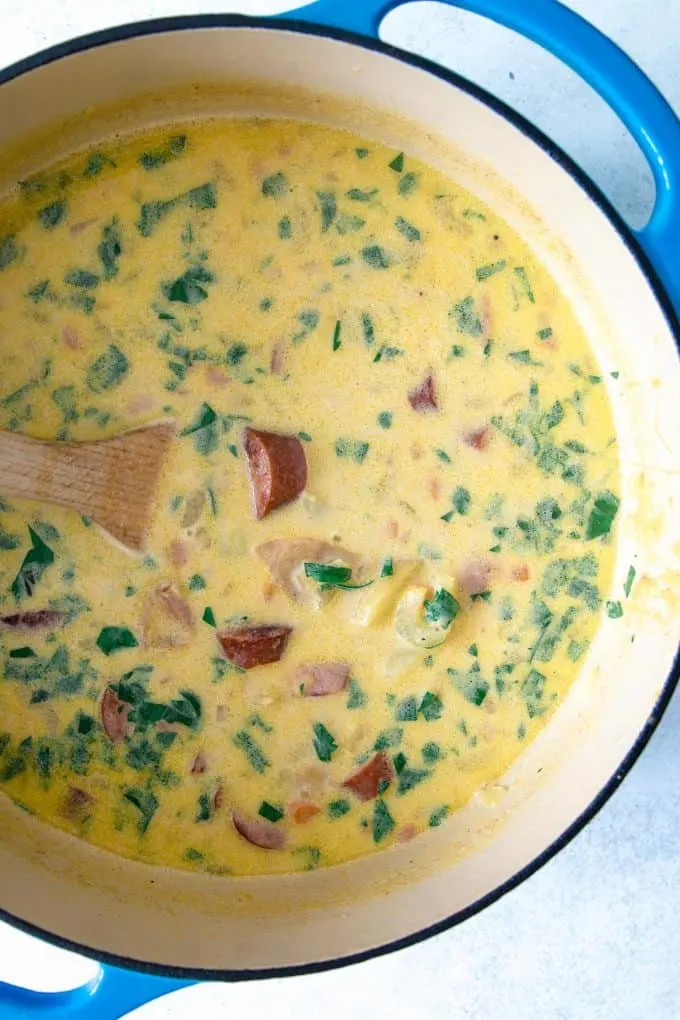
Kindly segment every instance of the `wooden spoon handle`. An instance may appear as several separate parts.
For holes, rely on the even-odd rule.
[[[38,440],[14,433],[0,432],[0,491],[6,495],[59,505],[90,517],[125,545],[137,550],[142,548],[155,488],[164,454],[174,432],[171,424],[149,427],[106,440],[81,443],[63,443]]]
[[[10,496],[55,503],[85,513],[92,488],[91,471],[80,464],[82,457],[74,444],[48,442],[34,439],[16,433],[2,432],[0,436],[0,487],[3,493]]]

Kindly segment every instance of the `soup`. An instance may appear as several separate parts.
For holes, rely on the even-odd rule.
[[[0,479],[0,777],[3,791],[28,812],[93,844],[149,863],[237,875],[296,871],[345,862],[446,823],[471,799],[502,796],[502,776],[563,700],[602,618],[621,616],[621,602],[609,600],[618,478],[616,440],[602,373],[567,303],[525,244],[492,211],[441,174],[402,153],[330,128],[292,121],[234,119],[184,124],[81,153],[21,183],[0,209],[0,428],[59,441],[100,439],[160,420],[174,420],[177,435],[165,464],[145,556],[133,556],[76,513],[4,498]]]

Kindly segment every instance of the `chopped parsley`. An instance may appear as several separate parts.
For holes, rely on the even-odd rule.
[[[323,762],[330,762],[333,754],[337,750],[338,746],[333,736],[322,723],[318,722],[313,724],[313,731],[314,735],[313,744],[314,749],[319,760]]]

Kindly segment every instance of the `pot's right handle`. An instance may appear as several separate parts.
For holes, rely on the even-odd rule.
[[[448,5],[461,8],[493,20],[539,44],[579,74],[608,104],[621,119],[641,149],[654,175],[656,194],[654,209],[647,225],[636,235],[656,269],[676,309],[680,314],[680,121],[664,97],[634,62],[615,44],[587,21],[555,0],[440,0]],[[317,0],[317,2],[282,16],[375,37],[385,15],[409,0]]]

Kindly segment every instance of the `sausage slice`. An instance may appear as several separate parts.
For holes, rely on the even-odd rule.
[[[253,845],[267,850],[281,850],[285,844],[285,833],[280,827],[264,819],[253,820],[234,810],[232,816],[233,825],[238,833],[247,841]]]
[[[31,611],[23,613],[8,615],[0,617],[0,624],[13,629],[22,630],[32,630],[44,628],[55,627],[62,621],[63,615],[60,611],[44,609],[43,610]]]
[[[426,412],[439,409],[437,394],[433,375],[430,372],[420,385],[409,391],[408,396],[409,403],[413,409],[418,412]]]
[[[225,656],[237,666],[246,669],[279,661],[284,652],[293,628],[285,625],[258,625],[233,627],[219,632],[217,636]]]
[[[296,499],[304,489],[307,482],[307,465],[303,445],[297,437],[267,432],[246,428],[244,432],[244,445],[256,516],[260,520],[273,510]]]
[[[394,778],[394,770],[390,760],[384,751],[380,751],[364,765],[362,766],[341,784],[346,788],[350,789],[361,801],[368,801],[376,798],[380,791],[380,787],[383,782],[391,782]]]
[[[295,674],[295,682],[302,695],[306,697],[316,697],[339,693],[345,690],[351,671],[350,665],[342,662],[305,663],[297,668]]]

